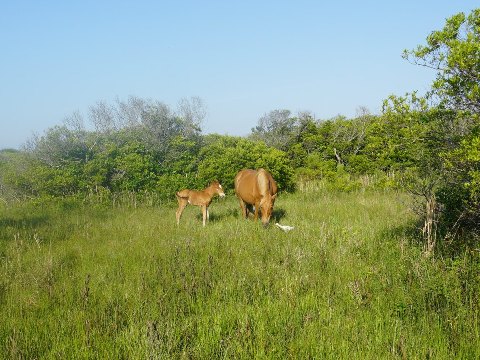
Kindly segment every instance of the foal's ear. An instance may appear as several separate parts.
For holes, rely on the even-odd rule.
[[[277,195],[278,194],[273,194],[275,195],[272,195],[271,199],[274,200],[276,199]]]

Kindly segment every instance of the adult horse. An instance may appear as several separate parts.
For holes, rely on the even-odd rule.
[[[249,208],[248,210],[248,205],[254,205],[254,220],[257,220],[259,211],[261,211],[261,221],[265,227],[268,223],[272,214],[274,204],[277,194],[277,185],[271,174],[263,168],[258,169],[259,170],[245,169],[240,171],[236,176],[234,181],[235,187],[235,193],[239,200],[243,218],[248,218]]]
[[[180,191],[176,193],[176,197],[178,202],[178,208],[176,212],[176,220],[178,226],[183,211],[188,204],[202,207],[203,222],[203,226],[207,225],[206,224],[206,220],[209,219],[209,215],[208,208],[211,202],[214,195],[217,194],[221,197],[226,196],[221,185],[218,181],[213,181],[208,187],[201,191],[185,189]]]

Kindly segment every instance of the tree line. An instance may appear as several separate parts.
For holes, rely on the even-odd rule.
[[[404,52],[403,57],[413,64],[432,69],[437,73],[429,91],[424,96],[414,92],[401,96],[390,96],[384,101],[382,113],[374,116],[361,107],[354,118],[339,116],[332,119],[317,119],[307,112],[294,115],[285,109],[274,110],[261,117],[248,136],[242,137],[202,133],[201,126],[205,113],[202,101],[196,98],[182,100],[175,111],[161,102],[134,97],[111,104],[100,102],[91,107],[87,116],[91,127],[85,127],[85,118],[76,112],[64,122],[31,139],[21,151],[3,150],[0,154],[0,190],[3,199],[33,197],[83,196],[87,194],[154,193],[161,199],[172,199],[175,192],[182,188],[202,188],[216,178],[231,192],[235,173],[243,168],[267,168],[278,182],[281,191],[294,191],[299,181],[323,180],[334,189],[348,191],[364,186],[399,187],[422,199],[420,210],[431,247],[435,245],[434,234],[441,233],[446,237],[466,236],[478,240],[480,223],[480,8],[467,15],[460,13],[448,18],[443,29],[430,33],[425,44]]]

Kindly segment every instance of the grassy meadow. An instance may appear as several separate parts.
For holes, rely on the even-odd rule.
[[[423,359],[480,358],[479,251],[465,252],[453,258],[422,256],[422,244],[413,238],[414,218],[408,207],[408,197],[392,192],[329,193],[320,189],[279,195],[274,214],[279,223],[296,226],[293,231],[285,233],[271,224],[268,228],[240,218],[239,206],[233,195],[214,201],[210,208],[210,222],[203,229],[199,208],[187,207],[178,228],[175,223],[175,202],[152,206],[106,206],[68,201],[0,207],[0,358],[17,359],[141,359],[286,358]]]

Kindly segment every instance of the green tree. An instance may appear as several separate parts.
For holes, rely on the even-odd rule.
[[[25,151],[5,149],[0,151],[0,197],[5,203],[14,200],[21,200],[27,197],[37,196],[37,194],[33,185],[31,169],[32,159]]]
[[[461,110],[480,115],[480,8],[474,10],[467,16],[463,13],[459,13],[447,19],[443,29],[432,32],[427,38],[427,44],[419,46],[413,50],[405,50],[403,57],[413,63],[433,69],[438,73],[433,83],[429,96],[437,99],[440,106],[456,110]]]
[[[446,175],[445,180],[437,193],[439,199],[445,207],[444,217],[448,228],[448,235],[453,237],[466,231],[470,232],[478,237],[480,234],[480,135],[476,132],[462,140],[460,146],[456,149],[441,156],[445,162]]]
[[[118,191],[132,191],[136,192],[144,190],[153,190],[157,179],[157,167],[153,154],[141,143],[132,141],[119,148],[116,156],[113,160],[114,167],[112,179],[112,189]]]
[[[287,149],[287,153],[292,162],[292,164],[296,169],[305,167],[306,163],[306,158],[311,154],[319,151],[322,144],[319,134],[319,130],[316,121],[310,116],[305,116],[300,119],[298,129],[295,135],[290,138]]]
[[[427,44],[418,47],[414,50],[404,52],[404,57],[413,63],[433,69],[438,72],[430,90],[425,98],[436,105],[433,111],[437,113],[437,129],[435,133],[444,142],[443,146],[437,142],[438,148],[430,153],[433,163],[439,164],[437,175],[442,180],[434,194],[445,208],[441,217],[449,235],[464,234],[480,235],[480,206],[478,206],[478,194],[480,190],[478,179],[479,160],[478,153],[480,122],[480,9],[475,9],[467,16],[462,12],[447,19],[443,29],[431,33],[427,38]]]
[[[288,110],[273,110],[263,116],[259,119],[256,127],[252,128],[250,137],[252,140],[263,141],[268,145],[278,149],[285,150],[290,139],[295,133],[298,123],[298,119],[294,117],[291,117],[291,112]]]

